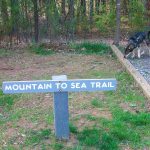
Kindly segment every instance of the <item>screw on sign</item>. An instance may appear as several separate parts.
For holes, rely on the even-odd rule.
[[[67,76],[65,75],[62,75],[58,76],[52,76],[52,80],[47,80],[27,81],[11,81],[3,82],[2,87],[3,93],[6,94],[26,93],[45,93],[50,92],[54,93],[54,116],[55,134],[57,139],[69,139],[69,121],[68,102],[68,92],[82,92],[86,91],[90,92],[99,91],[105,91],[116,90],[117,83],[116,79],[85,79],[71,80],[67,80]]]

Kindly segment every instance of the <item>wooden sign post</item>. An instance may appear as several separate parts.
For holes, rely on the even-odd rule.
[[[71,80],[67,80],[67,76],[65,75],[62,75],[58,76],[52,76],[52,80],[32,81],[11,81],[3,82],[2,87],[3,93],[6,94],[25,93],[45,93],[50,92],[54,93],[54,114],[55,134],[57,139],[69,139],[69,120],[68,101],[68,92],[79,92],[86,91],[90,92],[99,91],[105,91],[116,90],[116,87],[117,83],[116,79],[87,79]]]

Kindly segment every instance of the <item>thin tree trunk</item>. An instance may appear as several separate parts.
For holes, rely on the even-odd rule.
[[[81,10],[83,11],[81,11],[83,16],[86,16],[86,0],[81,0]]]
[[[128,14],[128,10],[129,0],[123,0],[123,14],[126,15]]]
[[[95,0],[95,10],[96,14],[99,14],[100,0]]]
[[[66,15],[65,4],[66,4],[65,0],[62,0],[61,3],[61,10],[62,18],[63,22]]]
[[[91,27],[93,23],[93,0],[90,0],[90,16],[89,18],[90,24]]]
[[[0,39],[0,45],[1,43],[2,39],[3,41],[3,36],[4,38],[6,33],[7,35],[9,31],[7,30],[9,30],[8,27],[9,20],[8,16],[7,5],[6,0],[2,0],[0,3],[1,7],[1,12],[0,10],[1,14],[1,15],[3,23],[3,29],[1,30]]]
[[[148,26],[150,26],[150,1],[148,0],[146,0],[145,4],[146,12],[146,17],[148,22]],[[150,29],[149,28],[149,30],[150,30]]]
[[[12,19],[11,26],[11,40],[12,41],[12,38],[14,35],[17,39],[17,43],[18,43],[19,35],[18,31],[19,33],[19,18],[20,20],[19,16],[20,18],[19,13],[20,13],[19,10],[19,5],[18,0],[11,0],[11,4],[10,2],[11,8],[11,21]],[[13,42],[10,43],[13,44],[11,43]]]
[[[61,0],[61,21],[62,35],[66,34],[65,33],[65,24],[66,10],[65,8],[66,2],[65,0]]]
[[[74,0],[69,0],[69,40],[73,40],[74,34]]]
[[[115,45],[119,45],[120,39],[120,8],[121,0],[116,0],[116,30],[114,42]]]
[[[38,0],[33,0],[34,10],[34,30],[35,34],[34,32],[35,40],[35,42],[38,43],[39,41],[39,21],[38,8]]]

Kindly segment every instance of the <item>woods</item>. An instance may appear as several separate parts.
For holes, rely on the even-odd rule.
[[[137,30],[145,30],[149,27],[150,23],[150,2],[147,0],[131,0],[133,1],[125,0],[120,0],[120,11],[118,17],[116,12],[117,2],[113,0],[71,0],[65,1],[67,0],[0,0],[0,41],[1,43],[5,42],[10,45],[21,42],[38,42],[46,39],[47,40],[63,39],[68,41],[73,40],[75,36],[81,35],[85,38],[90,34],[94,35],[110,37],[116,36],[114,31],[116,30],[116,25],[120,26],[120,32],[116,31],[123,36],[123,34],[129,32],[133,32]],[[120,23],[115,21],[119,20]]]

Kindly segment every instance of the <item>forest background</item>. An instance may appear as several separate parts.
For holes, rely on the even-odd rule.
[[[117,20],[118,18],[119,24],[120,32],[118,33],[121,38],[126,38],[130,34],[136,31],[145,31],[149,30],[150,26],[150,0],[87,0],[0,0],[0,43],[2,46],[5,42],[8,45],[18,44],[22,42],[28,43],[29,42],[40,42],[45,40],[48,41],[58,40],[59,41],[63,40],[68,41],[73,40],[78,37],[87,38],[97,37],[104,38],[113,38],[118,23]],[[119,9],[115,9],[119,6]],[[117,16],[117,11],[119,11]]]

